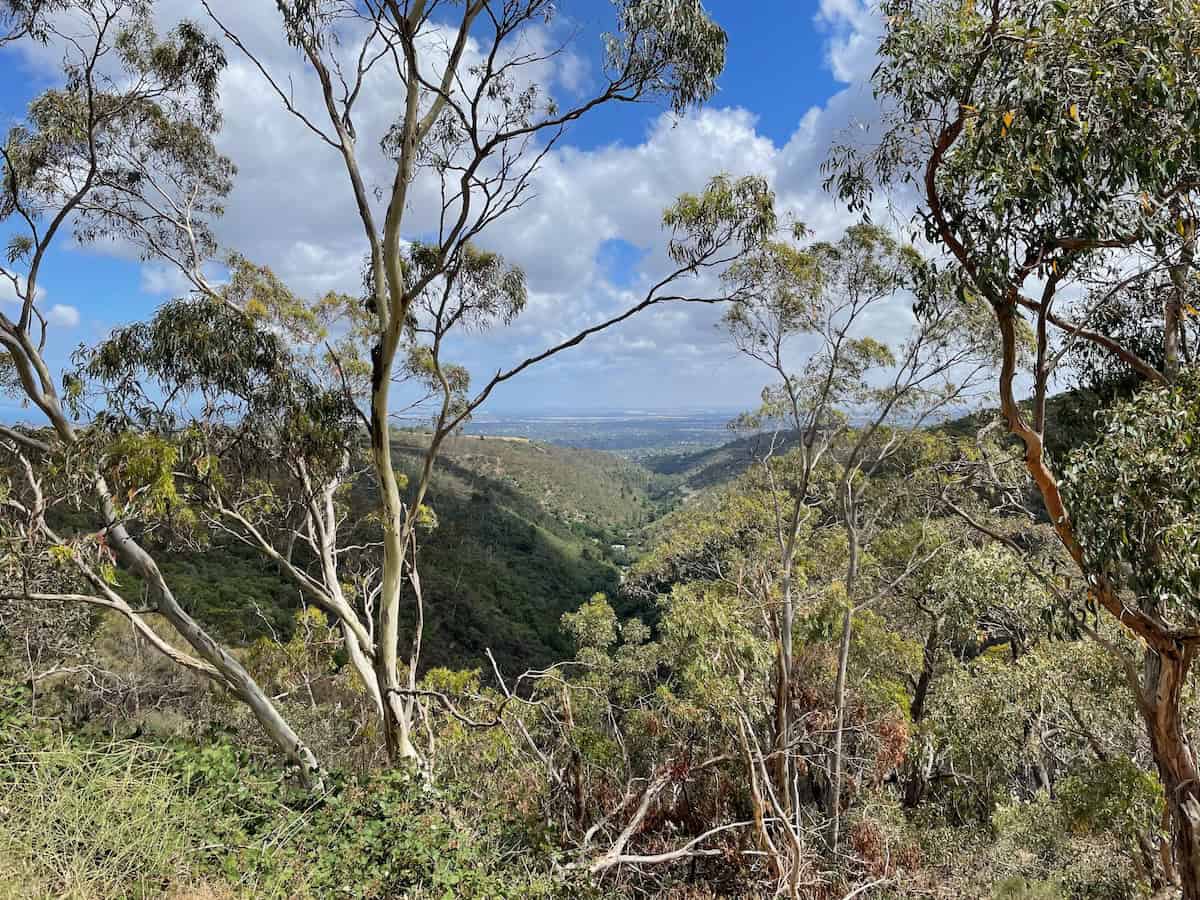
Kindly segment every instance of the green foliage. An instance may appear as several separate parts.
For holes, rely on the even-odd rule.
[[[700,0],[616,0],[618,34],[604,36],[605,68],[610,77],[620,77],[620,73],[632,73],[638,93],[666,95],[676,113],[707,99],[716,90],[716,78],[724,67],[727,35],[709,16]]]
[[[1058,885],[1053,882],[1039,881],[1031,882],[1020,876],[1013,876],[1005,879],[997,885],[993,897],[997,900],[1063,900],[1063,895]]]
[[[571,650],[559,626],[560,617],[598,592],[616,596],[619,572],[609,559],[609,543],[625,543],[646,512],[621,492],[647,497],[648,473],[606,454],[541,445],[519,440],[462,436],[447,440],[425,504],[436,513],[437,531],[420,539],[421,576],[426,596],[425,660],[432,666],[478,665],[486,648],[491,648],[504,668],[518,671],[558,660]],[[397,469],[416,478],[425,441],[420,435],[399,435],[393,446]],[[373,494],[358,484],[352,505],[358,513],[374,502]]]
[[[997,871],[1012,873],[1000,879],[994,896],[998,898],[1027,898],[1039,900],[1136,900],[1144,895],[1136,880],[1129,878],[1126,870],[1127,864],[1117,863],[1105,850],[1104,845],[1072,832],[1069,814],[1063,805],[1041,792],[1028,802],[1012,801],[998,806],[995,816],[996,843],[988,852]]]
[[[1164,802],[1163,791],[1156,777],[1139,766],[1127,755],[1119,755],[1103,760],[1063,779],[1057,789],[1057,798],[1074,829],[1086,831],[1115,833],[1132,843],[1141,835],[1153,834],[1161,821]]]
[[[1170,387],[1146,387],[1131,400],[1113,409],[1098,442],[1075,453],[1065,471],[1064,487],[1089,567],[1134,591],[1143,606],[1195,616],[1200,592],[1200,401],[1200,370],[1191,369]]]
[[[977,289],[999,288],[1018,272],[1027,247],[1057,248],[1055,241],[1156,240],[1169,244],[1177,226],[1160,202],[1200,172],[1200,144],[1192,139],[1200,112],[1200,63],[1192,52],[1200,24],[1194,5],[1138,0],[1113,6],[1099,0],[1045,3],[1033,0],[1002,4],[933,0],[914,13],[910,0],[888,0],[880,10],[890,23],[880,48],[882,63],[874,77],[876,89],[889,107],[889,129],[869,164],[845,147],[834,154],[835,179],[843,196],[863,200],[873,176],[884,181],[916,182],[934,149],[944,123],[949,137],[934,174],[946,222],[967,248]]]
[[[1175,288],[1167,272],[1151,271],[1122,284],[1118,289],[1095,290],[1087,300],[1090,310],[1089,327],[1108,337],[1161,372],[1165,369],[1163,309],[1164,299],[1174,293]],[[1144,381],[1143,377],[1107,350],[1089,341],[1076,341],[1064,343],[1076,385],[1083,390],[1100,396],[1110,403],[1128,398]],[[1200,316],[1193,312],[1200,303],[1197,292],[1200,285],[1193,276],[1186,279],[1180,326],[1184,345],[1200,348]]]
[[[735,248],[746,250],[755,246],[775,230],[774,196],[765,179],[755,176],[746,176],[737,179],[720,174],[712,179],[701,194],[684,193],[663,213],[663,225],[673,231],[667,253],[681,267],[693,266],[730,244],[729,257],[737,256]]]
[[[304,361],[285,346],[282,337],[255,316],[209,298],[171,301],[160,308],[153,319],[118,329],[95,348],[77,353],[77,378],[100,389],[106,408],[98,423],[120,433],[135,427],[173,437],[182,432],[186,452],[195,456],[194,466],[202,471],[212,452],[206,437],[230,429],[230,421],[239,421],[239,452],[276,458],[302,459],[316,472],[341,466],[342,454],[353,444],[359,425],[358,410],[339,384],[329,388],[312,373]],[[273,301],[276,317],[285,316],[279,301]],[[197,417],[193,403],[203,400],[203,412]]]
[[[162,515],[180,500],[175,479],[175,470],[179,455],[178,447],[172,443],[155,436],[142,434],[127,430],[116,435],[106,449],[106,454],[111,463],[113,486],[118,495],[128,499],[132,505],[135,500],[152,515]]]
[[[716,722],[733,732],[736,728],[735,711],[747,692],[753,694],[771,663],[771,648],[756,628],[757,623],[748,617],[744,599],[732,591],[697,583],[676,587],[664,601],[660,622],[664,662],[669,664],[675,679],[673,702],[680,706],[673,712],[709,732]]]
[[[989,544],[979,548],[968,548],[943,560],[925,586],[924,601],[935,608],[943,618],[944,626],[952,642],[963,644],[978,636],[981,621],[990,623],[993,629],[1019,643],[1024,643],[1027,634],[1034,630],[1052,601],[1044,586],[1011,551],[996,544]]]
[[[284,887],[292,865],[302,865],[304,891],[311,896],[388,897],[415,895],[446,900],[461,898],[564,898],[571,895],[558,879],[543,871],[525,871],[505,860],[507,848],[527,843],[531,839],[521,833],[521,823],[507,823],[496,806],[472,810],[458,803],[454,793],[432,788],[404,772],[392,772],[346,785],[324,801],[292,845],[269,860],[268,865]]]
[[[264,566],[260,558],[248,547],[217,542],[199,550],[176,549],[165,556],[160,567],[180,601],[191,613],[225,639],[235,642],[248,642],[265,635],[276,634],[285,640],[293,633],[293,613],[300,601],[296,589],[279,574]],[[136,596],[141,588],[140,581],[125,573],[119,573],[120,585],[127,595]]]
[[[10,129],[4,140],[4,160],[0,175],[0,222],[16,215],[30,234],[10,239],[9,262],[46,250],[32,245],[53,236],[53,229],[31,226],[44,214],[49,221],[57,209],[70,207],[76,239],[87,243],[105,238],[125,240],[146,255],[163,254],[177,258],[186,269],[216,248],[207,220],[209,215],[218,214],[232,185],[233,164],[216,152],[211,136],[221,123],[216,85],[226,62],[222,46],[191,22],[182,22],[164,36],[156,32],[150,5],[124,1],[100,11],[90,3],[72,0],[21,3],[15,19],[36,37],[46,35],[39,11],[72,9],[80,23],[87,22],[95,33],[70,40],[64,63],[64,85],[42,93],[31,102],[24,121]],[[188,198],[188,234],[160,211],[163,197],[175,191]],[[84,46],[93,41],[96,58],[106,59],[108,71],[101,73]],[[85,173],[89,190],[75,197]],[[150,214],[143,199],[153,197]]]
[[[354,778],[332,773],[327,794],[316,800],[294,796],[231,745],[219,741],[202,746],[127,741],[90,745],[83,741],[44,737],[25,728],[5,733],[0,772],[0,897],[25,900],[49,895],[92,900],[157,897],[201,883],[218,896],[254,898],[409,897],[422,900],[568,898],[590,896],[585,885],[571,885],[544,865],[513,853],[520,848],[535,848],[542,859],[547,851],[537,825],[493,801],[481,807],[464,786],[434,787],[415,775],[397,772]]]
[[[736,566],[739,562],[765,554],[774,538],[774,520],[770,494],[761,483],[757,473],[751,473],[718,490],[709,492],[666,517],[655,526],[656,539],[650,549],[632,568],[625,592],[652,598],[667,593],[673,585],[687,582],[716,580],[723,566]],[[780,458],[779,466],[786,466],[787,462]]]
[[[510,324],[523,310],[528,298],[524,272],[496,253],[484,250],[472,244],[465,244],[459,248],[445,276],[452,285],[454,297],[453,313],[465,328],[482,330],[497,324]],[[405,266],[405,273],[410,291],[426,284],[443,269],[442,250],[438,246],[416,243],[409,248]],[[429,312],[436,317],[435,297],[439,292],[423,293],[418,303],[424,300]]]
[[[564,614],[562,621],[563,628],[575,643],[577,650],[605,653],[618,639],[617,617],[603,594],[596,594],[576,611]]]

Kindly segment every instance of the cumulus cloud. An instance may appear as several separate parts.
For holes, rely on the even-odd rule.
[[[821,0],[816,22],[828,33],[827,61],[835,77],[845,83],[861,83],[868,79],[876,64],[875,50],[883,31],[883,23],[876,11],[860,0]]]
[[[481,240],[526,270],[530,291],[528,308],[513,326],[457,341],[450,348],[481,378],[632,303],[666,268],[661,212],[681,191],[699,191],[714,173],[765,175],[776,191],[780,210],[804,221],[821,237],[835,237],[852,218],[822,190],[820,167],[834,138],[875,118],[874,105],[865,81],[872,69],[880,22],[861,0],[822,0],[814,23],[827,37],[827,65],[845,87],[821,106],[797,111],[797,127],[782,146],[760,132],[752,110],[711,106],[680,118],[664,114],[653,120],[639,140],[579,148],[568,137],[543,160],[530,202],[492,227]],[[223,245],[274,269],[297,291],[314,295],[330,290],[359,291],[365,250],[361,223],[338,155],[285,110],[252,64],[231,47],[221,90],[225,124],[217,143],[238,164],[238,178],[216,232]],[[514,388],[507,402],[533,404],[546,397],[574,395],[583,402],[621,405],[632,391],[638,405],[682,403],[753,403],[762,375],[737,361],[716,327],[722,311],[707,305],[658,308],[549,365]],[[284,42],[272,5],[217,3],[230,26],[290,90],[295,104],[318,122],[323,120],[320,98],[296,51]],[[357,121],[364,174],[371,188],[387,185],[392,173],[377,144],[399,112],[396,84],[383,77],[364,84]],[[594,88],[598,76],[585,56],[569,53],[549,57],[534,75],[567,103]],[[419,178],[411,190],[407,237],[416,239],[436,225],[437,187],[430,178]],[[176,296],[185,284],[162,266],[146,265],[141,287],[153,296]],[[613,273],[601,250],[614,239],[633,245],[632,272]],[[159,4],[164,23],[195,13],[191,0]],[[529,36],[533,50],[553,46],[563,33],[543,29]],[[35,63],[57,65],[57,59],[38,49]]]
[[[81,319],[79,310],[74,306],[66,304],[53,304],[47,309],[44,303],[46,293],[44,289],[38,288],[37,293],[37,305],[49,324],[69,329],[77,327],[80,323]],[[8,279],[0,278],[0,307],[7,306],[17,307],[20,302],[16,290],[13,285]],[[24,281],[21,287],[24,291]]]
[[[16,288],[12,282],[6,276],[0,279],[0,304],[5,303],[10,303],[14,304],[18,303],[20,299]],[[38,287],[36,291],[36,303],[40,306],[45,299],[46,293],[44,288]],[[28,290],[23,276],[17,275],[18,282],[22,291]]]
[[[76,328],[80,322],[80,313],[74,306],[63,304],[53,304],[46,313],[47,320],[51,324],[66,328]]]

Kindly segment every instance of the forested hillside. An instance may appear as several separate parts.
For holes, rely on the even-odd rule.
[[[636,545],[645,525],[655,517],[654,473],[613,455],[512,439],[474,436],[450,439],[438,462],[426,501],[436,518],[438,539],[421,550],[426,566],[425,588],[430,601],[422,666],[471,667],[489,647],[508,667],[519,669],[551,663],[571,650],[559,624],[560,617],[597,593],[616,594],[622,567],[631,561],[631,551],[613,551],[613,545]],[[200,550],[174,547],[161,565],[187,610],[224,638],[240,645],[265,637],[292,638],[296,613],[310,600],[272,564],[243,543],[217,533]],[[397,468],[415,480],[424,437],[404,434],[396,440]],[[369,481],[355,483],[350,515],[364,520],[379,503]],[[142,589],[138,580],[121,576],[122,583],[135,594]]]
[[[707,4],[699,0],[202,0],[0,0],[0,763],[0,899],[745,900],[1200,900],[1200,260],[1200,4],[1191,0],[836,0]],[[500,401],[550,422],[563,441],[618,448],[638,459],[484,432]],[[718,410],[736,408],[727,443],[708,449]],[[606,435],[596,410],[624,410]]]
[[[505,438],[461,437],[447,441],[426,501],[438,517],[437,539],[421,549],[430,612],[426,621],[426,665],[476,666],[488,647],[512,670],[546,665],[562,658],[571,648],[558,623],[563,613],[573,610],[595,593],[616,594],[620,567],[628,562],[627,552],[614,552],[612,546],[636,544],[641,529],[653,516],[652,473],[610,454]],[[398,439],[397,465],[414,480],[424,442],[415,437]]]

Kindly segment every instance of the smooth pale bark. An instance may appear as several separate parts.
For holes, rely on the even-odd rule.
[[[838,845],[840,828],[845,710],[845,697],[847,677],[847,667],[852,630],[852,610],[848,605],[843,618],[842,632],[839,649],[839,662],[835,693],[836,701],[835,741],[833,769],[830,794],[830,813],[832,817],[831,834],[831,844],[836,851]]]
[[[371,458],[379,485],[384,514],[383,531],[384,553],[381,592],[378,600],[374,668],[383,709],[383,730],[388,757],[393,763],[414,761],[419,757],[411,738],[411,716],[400,677],[398,652],[401,593],[405,575],[409,531],[414,525],[413,511],[420,502],[420,489],[411,509],[404,506],[391,457],[389,392],[402,330],[416,292],[408,290],[402,268],[401,228],[418,149],[445,100],[439,96],[423,120],[419,118],[420,90],[416,43],[410,40],[404,46],[407,87],[399,157],[385,219],[381,254],[383,270],[376,270],[376,304],[381,337],[372,352],[372,386],[370,402]],[[454,78],[471,22],[480,9],[475,5],[469,6],[444,72],[444,81]],[[424,3],[416,3],[405,25],[414,33],[422,15]],[[348,154],[345,159],[353,177],[358,172],[357,160]],[[375,234],[367,235],[374,245]],[[326,87],[327,105],[331,95]]]
[[[214,640],[180,605],[151,555],[132,537],[120,519],[110,488],[102,475],[96,471],[92,476],[92,488],[104,517],[106,541],[124,567],[143,580],[158,610],[202,659],[215,669],[221,681],[249,708],[269,738],[286,757],[298,766],[304,783],[314,789],[321,785],[321,771],[317,759],[284,718],[261,687],[238,661]],[[70,448],[79,445],[78,434],[64,413],[54,389],[53,381],[37,349],[31,343],[27,332],[18,331],[14,337],[11,332],[4,342],[28,396],[47,416],[60,440]]]
[[[238,661],[219,644],[181,607],[154,560],[128,533],[124,525],[118,521],[108,488],[102,476],[96,475],[95,482],[108,525],[106,529],[108,544],[117,554],[124,566],[143,580],[154,598],[159,611],[199,655],[216,669],[224,682],[244,704],[248,706],[270,739],[300,770],[303,781],[309,788],[318,789],[321,783],[320,766],[315,756],[294,731],[259,685]]]
[[[404,567],[407,563],[404,507],[392,463],[388,423],[388,388],[390,384],[391,360],[376,356],[371,408],[372,436],[372,458],[379,481],[384,510],[384,553],[381,588],[375,631],[376,646],[374,668],[378,691],[382,700],[384,738],[389,758],[394,762],[418,759],[418,754],[411,740],[411,725],[400,679],[398,655],[400,602]]]
[[[780,650],[776,663],[775,712],[775,748],[778,754],[773,765],[776,789],[785,800],[785,806],[790,806],[792,795],[793,763],[789,749],[792,737],[791,718],[792,674],[794,670],[794,652],[795,604],[794,589],[797,542],[803,517],[802,500],[796,499],[783,554],[782,593],[782,606],[780,626]]]
[[[343,637],[343,642],[351,664],[371,699],[377,714],[382,718],[384,714],[383,703],[373,667],[362,646],[355,632],[345,620],[340,620],[340,625]]]

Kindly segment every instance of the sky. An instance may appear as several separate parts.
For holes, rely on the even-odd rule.
[[[854,219],[822,190],[821,165],[833,140],[869,126],[877,116],[868,81],[881,25],[861,0],[706,0],[707,9],[729,34],[728,61],[713,99],[680,117],[653,103],[611,106],[584,117],[544,161],[535,177],[533,201],[486,231],[480,242],[526,270],[530,297],[526,310],[513,324],[454,342],[449,349],[477,382],[636,301],[668,268],[660,213],[680,192],[701,190],[716,173],[765,175],[776,193],[778,210],[806,222],[819,238],[835,238]],[[286,113],[248,61],[232,47],[220,91],[225,121],[217,143],[239,168],[235,188],[215,229],[223,247],[271,267],[293,290],[306,296],[359,289],[364,243],[340,160]],[[489,402],[488,410],[556,413],[630,409],[743,409],[753,407],[766,380],[759,366],[738,357],[718,326],[721,310],[692,304],[657,307],[506,384]],[[117,326],[152,315],[157,305],[186,290],[176,273],[113,247],[78,246],[65,240],[45,264],[41,305],[54,325],[47,355],[55,366],[65,365],[74,347],[101,339]],[[548,89],[565,104],[598,84],[601,34],[613,24],[610,0],[561,0],[545,40],[573,36],[568,53],[556,58],[543,73]],[[298,104],[316,103],[313,84],[280,33],[273,3],[214,0],[213,7],[284,80],[291,75]],[[30,99],[60,78],[61,49],[16,46],[0,50],[0,116],[8,127],[20,119]],[[395,85],[369,84],[362,101],[360,145],[367,148],[398,112]],[[155,13],[165,25],[200,11],[193,0],[163,0]],[[909,318],[900,304],[893,320],[876,322],[880,338],[901,334]],[[378,184],[391,179],[382,161],[367,161],[367,175]],[[423,188],[416,186],[410,218],[420,228]],[[0,419],[21,414],[0,397]]]

